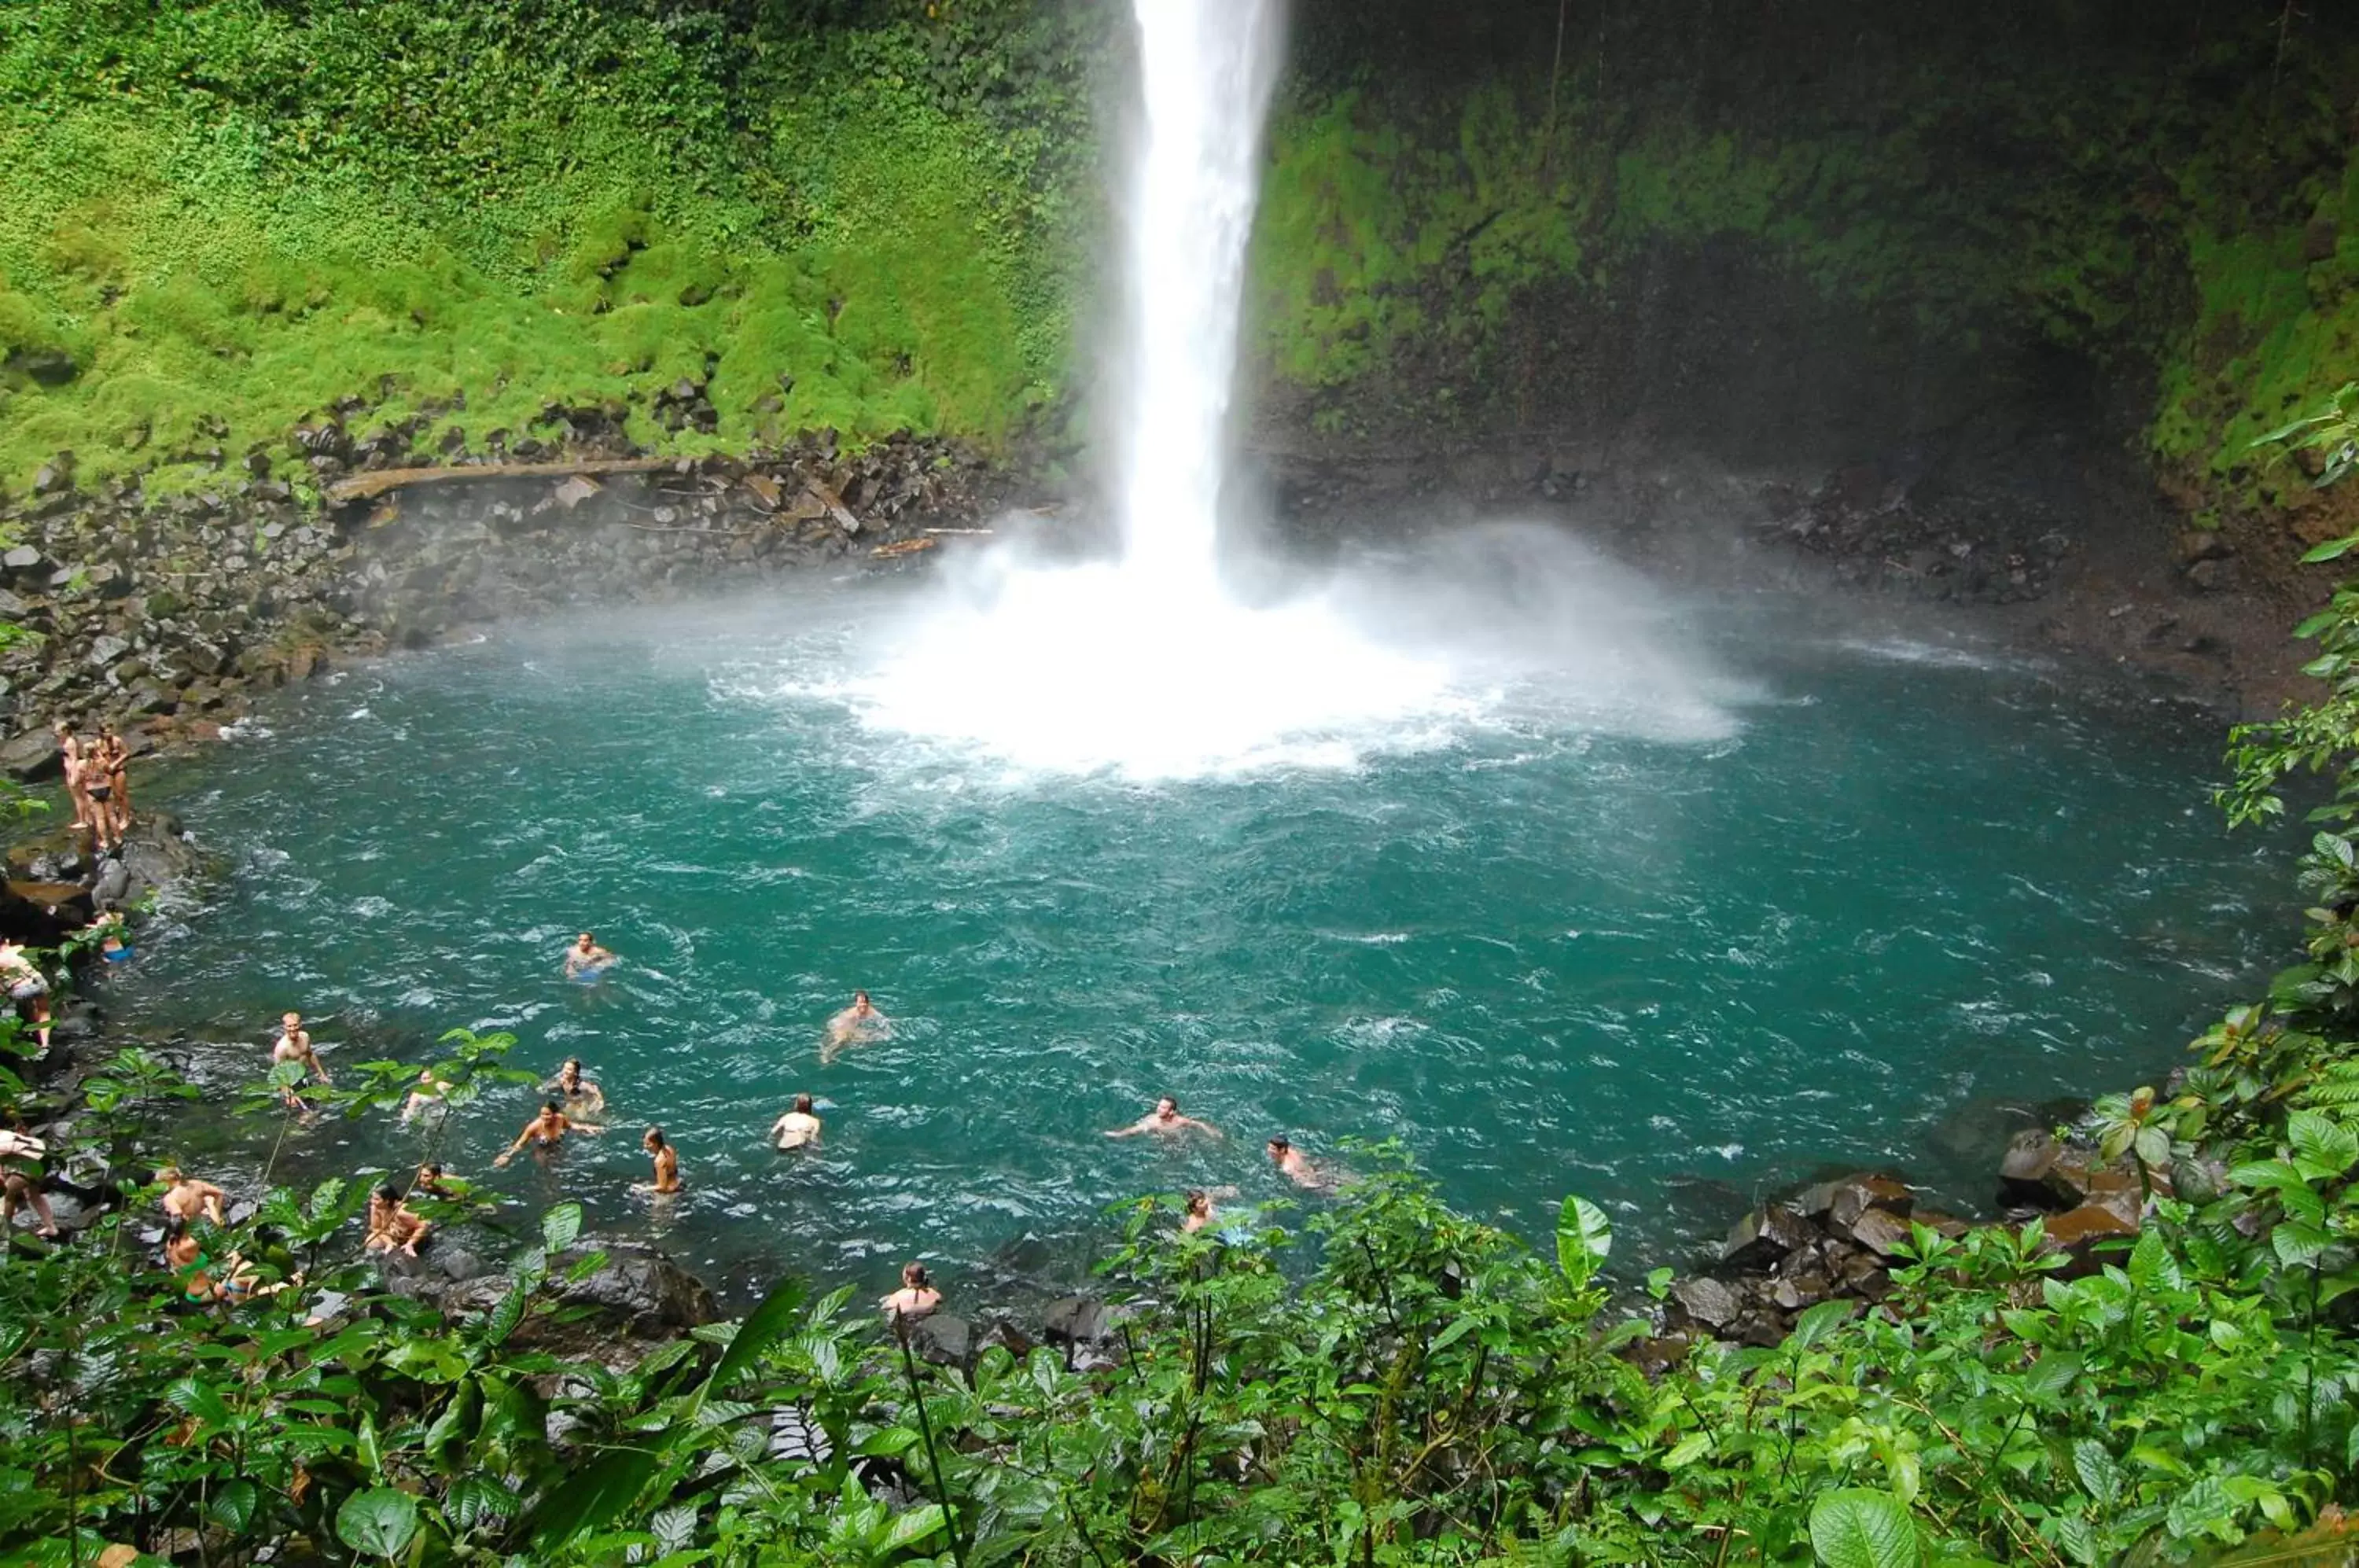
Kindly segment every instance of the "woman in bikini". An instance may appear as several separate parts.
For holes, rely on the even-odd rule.
[[[61,719],[52,726],[60,748],[65,787],[75,815],[70,832],[96,827],[97,814],[86,792],[85,782],[86,757],[81,741],[68,723]]]
[[[132,822],[132,808],[127,778],[128,746],[110,725],[102,725],[100,735],[101,759],[105,770],[105,783],[111,805],[112,837],[115,847],[120,848]]]

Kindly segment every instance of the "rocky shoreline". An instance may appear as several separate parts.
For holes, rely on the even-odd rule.
[[[447,438],[431,452],[412,446],[426,420],[365,426],[365,405],[349,398],[328,419],[295,430],[281,449],[201,454],[222,476],[217,488],[150,496],[137,474],[82,489],[68,453],[40,470],[29,494],[0,507],[0,618],[22,629],[0,648],[0,769],[23,780],[52,777],[60,765],[49,723],[114,721],[136,752],[212,735],[245,711],[255,692],[307,678],[333,656],[427,646],[467,626],[586,605],[673,598],[719,586],[743,586],[815,567],[897,560],[934,548],[933,528],[964,529],[1009,503],[1017,482],[959,442],[899,433],[853,452],[826,430],[739,456],[647,457],[621,438],[619,408],[548,407],[530,436],[495,430],[476,447]],[[684,379],[664,394],[659,413],[690,430],[710,423],[701,384]]]

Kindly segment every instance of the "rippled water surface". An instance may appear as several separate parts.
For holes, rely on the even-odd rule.
[[[515,1029],[527,1067],[582,1055],[606,1087],[615,1130],[543,1168],[484,1169],[528,1111],[522,1092],[456,1116],[433,1149],[517,1200],[580,1197],[603,1226],[654,1229],[737,1289],[780,1260],[880,1288],[903,1257],[932,1258],[955,1282],[1058,1270],[1114,1199],[1213,1181],[1276,1196],[1258,1146],[1279,1130],[1327,1159],[1342,1139],[1398,1137],[1461,1205],[1539,1236],[1563,1192],[1596,1198],[1658,1258],[1758,1191],[1833,1164],[1897,1164],[1966,1203],[1983,1193],[2001,1104],[2115,1086],[2169,1066],[2200,1018],[2262,968],[2282,867],[2267,845],[2224,835],[2206,801],[2218,741],[2208,725],[2079,704],[2036,671],[1884,648],[1751,634],[1716,650],[1745,682],[1721,735],[1642,739],[1589,728],[1537,691],[1456,731],[1357,764],[1150,784],[1016,777],[978,758],[864,727],[835,678],[851,646],[875,634],[874,587],[767,604],[533,629],[343,674],[293,696],[252,734],[162,786],[235,874],[213,904],[166,920],[112,996],[136,1022],[196,1031],[215,1081],[260,1073],[267,1020],[286,1006],[316,1015],[330,1062],[423,1043],[449,1025]],[[1170,1149],[1100,1138],[1168,1091],[1229,1137]],[[652,1119],[679,1145],[690,1193],[667,1216],[626,1194],[644,1170],[635,1134]],[[897,1021],[894,1038],[821,1064],[821,1025],[860,985]],[[423,1136],[329,1126],[295,1135],[296,1159],[416,1158]],[[779,1157],[762,1133],[798,1089],[832,1102],[823,1156]],[[560,950],[584,926],[626,960],[592,988],[559,976]]]

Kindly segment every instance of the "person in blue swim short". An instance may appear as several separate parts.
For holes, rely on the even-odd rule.
[[[583,981],[594,980],[615,962],[615,954],[595,943],[592,933],[585,931],[579,934],[576,943],[567,950],[563,963],[564,972],[569,978]]]

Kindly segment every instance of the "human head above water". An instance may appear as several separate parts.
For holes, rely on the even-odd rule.
[[[1267,1140],[1267,1150],[1273,1157],[1281,1159],[1291,1150],[1291,1144],[1285,1136],[1276,1136]]]
[[[376,1200],[390,1206],[399,1204],[402,1195],[392,1182],[384,1182],[375,1189],[374,1195]]]
[[[643,1145],[650,1150],[661,1149],[665,1145],[665,1135],[659,1126],[650,1126],[643,1135]]]
[[[288,1029],[293,1029],[300,1026],[301,1017],[298,1011],[288,1010],[282,1015],[282,1023]]]
[[[929,1287],[929,1278],[927,1270],[921,1263],[913,1261],[905,1265],[901,1274],[902,1283],[906,1289],[924,1289]]]
[[[560,1108],[559,1103],[554,1099],[549,1099],[544,1102],[542,1113],[544,1116],[555,1116],[560,1115]]]
[[[813,1112],[814,1103],[813,1096],[807,1093],[799,1093],[795,1098],[793,1108],[796,1113],[808,1115]]]
[[[1166,1095],[1159,1098],[1156,1104],[1155,1112],[1158,1116],[1168,1116],[1176,1115],[1179,1110],[1179,1103],[1175,1096]]]

